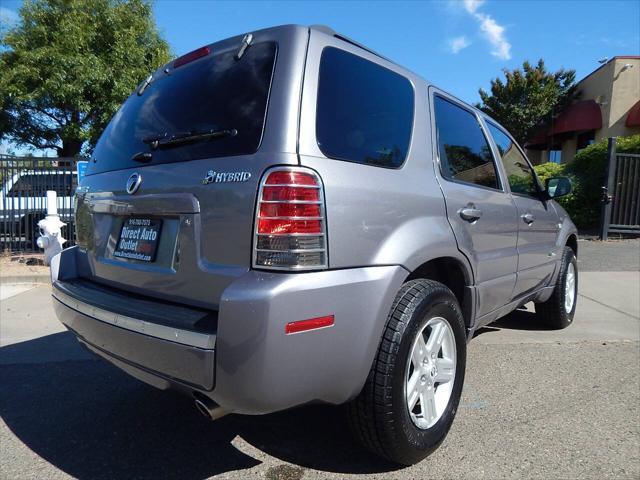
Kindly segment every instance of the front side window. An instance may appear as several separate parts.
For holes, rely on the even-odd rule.
[[[399,168],[407,157],[413,124],[414,96],[413,88],[408,79],[386,68],[337,48],[328,47],[323,50],[321,58],[317,101],[316,134],[319,147],[325,156],[336,159],[389,168]]]
[[[502,161],[506,171],[509,184],[512,192],[535,197],[538,193],[536,177],[531,167],[512,139],[498,127],[487,121],[489,131],[493,138],[501,155]]]
[[[435,107],[435,117],[442,175],[447,179],[500,190],[500,185],[495,164],[490,147],[477,119],[471,112],[456,105],[436,95],[434,103]]]

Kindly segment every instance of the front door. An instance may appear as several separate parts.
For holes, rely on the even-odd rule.
[[[439,164],[438,175],[445,199],[448,218],[455,234],[459,249],[468,257],[473,267],[478,297],[477,315],[482,316],[510,302],[516,279],[517,261],[517,236],[518,220],[516,206],[504,186],[487,138],[476,114],[457,101],[438,92],[432,95],[435,117],[435,130]]]
[[[487,127],[494,140],[502,159],[512,194],[518,213],[518,271],[516,284],[513,294],[514,298],[534,291],[548,284],[553,274],[559,253],[556,242],[560,228],[558,215],[551,201],[544,199],[539,183],[530,164],[513,139],[499,127],[487,120]]]

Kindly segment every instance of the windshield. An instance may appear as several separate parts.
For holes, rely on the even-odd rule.
[[[155,73],[153,78],[139,96],[140,87],[127,99],[108,125],[96,146],[88,174],[134,167],[141,164],[131,158],[138,154],[148,152],[152,155],[144,164],[153,164],[192,160],[202,158],[250,154],[257,151],[262,135],[277,48],[274,42],[264,42],[251,45],[240,59],[235,59],[238,48],[218,53],[214,50],[205,57],[180,66]],[[211,132],[236,130],[235,135],[211,135],[196,142],[185,142],[170,149],[151,149],[149,138],[168,137],[193,132]]]

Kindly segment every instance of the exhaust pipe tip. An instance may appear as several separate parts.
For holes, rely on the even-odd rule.
[[[228,414],[228,412],[213,401],[204,395],[198,392],[194,392],[195,405],[198,411],[204,416],[211,421],[216,420]]]
[[[197,399],[195,401],[195,405],[198,411],[204,416],[210,420],[213,420],[211,416],[211,414],[203,402]]]

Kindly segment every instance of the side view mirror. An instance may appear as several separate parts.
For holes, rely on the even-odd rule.
[[[570,179],[566,177],[554,177],[546,180],[546,193],[548,198],[552,199],[567,195],[572,192],[572,185]]]

